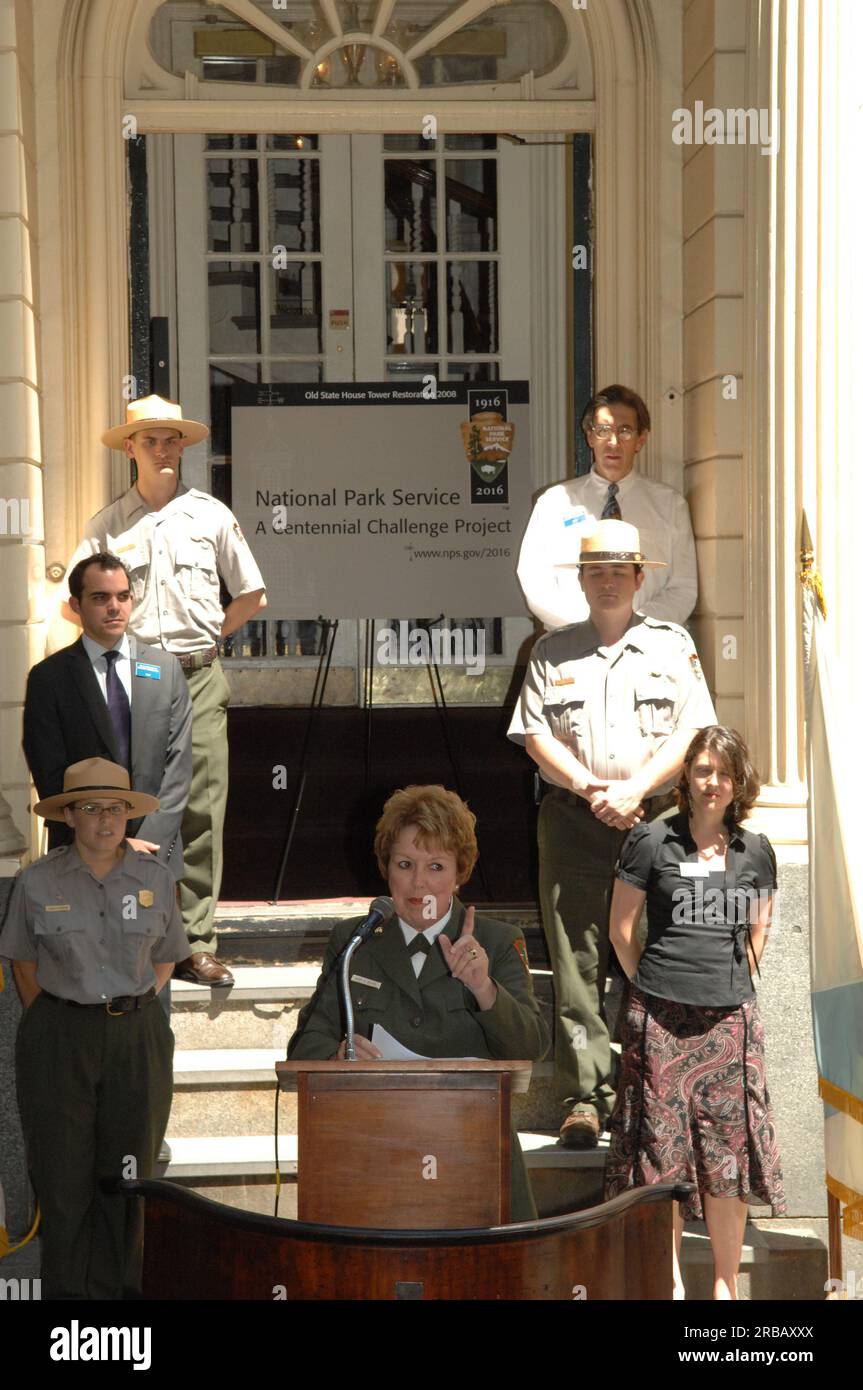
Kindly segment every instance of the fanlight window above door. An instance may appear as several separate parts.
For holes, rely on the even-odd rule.
[[[567,0],[222,0],[217,4],[207,0],[164,0],[153,13],[148,35],[150,53],[139,88],[141,96],[190,79],[199,84],[228,84],[260,88],[286,87],[305,92],[378,95],[430,88],[455,88],[461,96],[468,88],[493,86],[500,96],[508,89],[526,96],[555,91],[584,98],[589,73],[582,17]]]

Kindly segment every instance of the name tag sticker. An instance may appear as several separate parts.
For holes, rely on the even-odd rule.
[[[161,680],[161,668],[157,665],[136,661],[135,666],[135,675],[148,679],[157,680]]]
[[[63,912],[71,910],[71,904],[48,904],[45,909],[46,912]]]
[[[358,983],[377,989],[381,989],[381,982],[368,978],[358,974],[351,975],[351,981]]]
[[[564,527],[569,527],[582,524],[587,518],[587,511],[585,507],[580,507],[575,510],[571,516],[564,518]]]
[[[697,862],[681,862],[679,868],[681,876],[690,878],[701,877],[708,877],[710,872],[709,866],[705,863]]]

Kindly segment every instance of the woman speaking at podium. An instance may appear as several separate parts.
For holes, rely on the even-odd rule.
[[[388,884],[395,912],[355,954],[350,969],[357,1059],[374,1060],[385,1056],[371,1035],[381,1029],[405,1049],[426,1058],[542,1059],[551,1042],[533,993],[524,938],[518,929],[465,908],[455,894],[470,877],[478,856],[474,815],[457,795],[439,786],[410,786],[391,795],[377,824],[374,846],[378,865]],[[335,961],[359,924],[355,920],[339,924],[330,935],[316,997],[302,1010],[287,1052],[290,1060],[345,1059],[345,1029]],[[511,1220],[530,1220],[536,1213],[517,1138],[513,1134]]]

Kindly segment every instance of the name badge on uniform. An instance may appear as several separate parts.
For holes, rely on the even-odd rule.
[[[48,912],[63,912],[71,910],[71,904],[60,903],[62,904],[50,904],[46,906],[45,911]]]
[[[154,894],[153,890],[145,889],[141,889],[138,893],[138,902],[140,906],[147,908],[152,907],[154,903]]]
[[[587,517],[587,512],[586,508],[582,506],[575,509],[571,516],[565,517],[563,523],[564,527],[569,527],[583,524]]]
[[[708,863],[696,862],[681,862],[679,866],[680,873],[682,877],[705,877],[709,876],[710,870]]]
[[[553,687],[557,687],[575,684],[575,677],[571,676],[563,677],[553,680],[551,683]]]
[[[377,989],[381,989],[381,982],[373,980],[358,974],[351,975],[351,981],[358,983]]]
[[[161,668],[159,665],[136,661],[134,675],[154,680],[161,680]]]

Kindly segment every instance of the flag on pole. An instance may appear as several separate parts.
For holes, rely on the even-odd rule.
[[[860,851],[856,801],[863,776],[863,754],[848,690],[836,677],[837,664],[827,628],[824,596],[804,515],[802,532],[803,636],[806,704],[806,749],[808,793],[810,940],[812,1010],[820,1094],[824,1103],[826,1178],[828,1190],[842,1205],[844,1234],[863,1240],[863,856]]]

